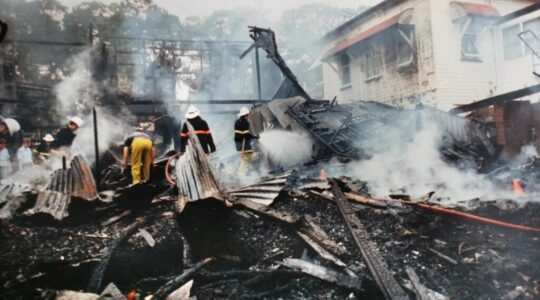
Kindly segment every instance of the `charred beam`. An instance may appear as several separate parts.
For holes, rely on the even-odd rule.
[[[449,111],[449,113],[453,114],[457,114],[469,111],[486,107],[497,104],[501,104],[518,98],[528,96],[540,92],[540,84],[521,89],[491,97],[478,101],[465,105],[460,106]]]
[[[281,264],[286,267],[293,269],[299,270],[303,272],[312,276],[337,285],[347,288],[357,290],[361,290],[362,282],[358,279],[345,274],[339,273],[330,269],[323,267],[301,259],[286,258]]]
[[[331,180],[332,191],[340,211],[343,216],[348,227],[362,255],[363,259],[379,288],[386,299],[410,299],[395,279],[392,272],[388,268],[383,258],[375,244],[370,240],[369,235],[363,224],[351,209],[348,204],[344,194],[339,188],[336,182]]]
[[[514,19],[519,17],[533,12],[540,9],[540,3],[536,3],[531,5],[530,5],[521,9],[505,15],[500,18],[494,25],[499,25],[506,22]]]
[[[8,24],[3,22],[0,19],[0,41],[1,43],[7,34],[8,30]]]
[[[141,219],[134,222],[130,225],[120,234],[118,238],[114,240],[105,253],[102,258],[100,263],[93,271],[90,278],[88,283],[87,290],[91,292],[99,292],[102,284],[103,276],[105,272],[109,262],[114,252],[122,243],[126,241],[142,226],[146,223],[146,219]]]
[[[5,41],[6,43],[19,44],[41,45],[44,46],[70,46],[77,47],[88,46],[88,44],[81,42],[72,42],[52,41],[43,41],[35,40],[37,41],[29,40],[22,40],[6,39]]]
[[[168,282],[157,290],[154,294],[153,299],[165,299],[166,297],[180,286],[185,283],[187,279],[205,266],[215,260],[212,258],[207,258],[202,261],[198,263],[193,267],[189,269],[182,274],[176,277]]]

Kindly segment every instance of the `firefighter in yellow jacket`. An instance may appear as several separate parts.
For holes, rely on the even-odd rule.
[[[138,126],[135,132],[127,138],[124,143],[123,158],[123,168],[127,170],[129,154],[131,151],[131,156],[132,164],[131,169],[132,183],[133,185],[147,182],[150,178],[150,173],[154,158],[154,144],[151,137],[144,133],[144,129],[142,126]],[[141,164],[142,166],[142,175],[141,172]]]

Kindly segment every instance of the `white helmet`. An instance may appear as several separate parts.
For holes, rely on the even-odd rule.
[[[46,134],[44,138],[42,139],[45,141],[51,142],[55,140],[53,136],[50,134]]]
[[[249,114],[250,112],[250,110],[246,107],[242,107],[239,112],[238,115],[238,117],[244,116]]]
[[[192,119],[200,115],[200,111],[193,105],[190,105],[188,108],[186,114],[185,112],[185,117],[188,119]]]
[[[6,126],[8,129],[10,133],[10,135],[14,135],[16,133],[20,131],[20,125],[15,119],[11,118],[2,118],[4,119],[0,119],[0,122],[2,122],[7,125]]]
[[[84,123],[84,122],[81,118],[77,116],[72,116],[74,117],[68,117],[68,121],[75,123],[78,127],[82,127]]]

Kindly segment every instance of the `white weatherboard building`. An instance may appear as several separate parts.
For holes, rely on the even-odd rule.
[[[536,4],[536,0],[474,0],[460,1],[438,0],[386,0],[343,24],[323,37],[324,49],[321,56],[324,85],[324,98],[331,99],[336,96],[339,101],[372,100],[403,106],[411,106],[421,102],[447,110],[463,104],[540,83],[539,78],[532,74],[538,61],[517,34],[524,33],[532,45],[538,44],[533,35],[540,37],[540,10],[531,11],[517,18],[511,14]]]

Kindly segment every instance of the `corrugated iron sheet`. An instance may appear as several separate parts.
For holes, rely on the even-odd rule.
[[[213,198],[221,200],[226,199],[239,202],[250,201],[267,206],[271,204],[285,186],[288,178],[293,172],[288,172],[276,177],[264,180],[255,184],[229,191],[223,192],[219,183],[216,179],[210,164],[191,125],[188,122],[189,138],[189,142],[185,154],[176,160],[176,181],[179,194],[178,198],[179,204],[179,210],[181,211],[186,203],[204,199]]]
[[[43,190],[39,192],[36,202],[35,206],[31,209],[25,212],[26,215],[32,215],[38,213],[45,213],[49,214],[57,220],[61,220],[69,215],[68,210],[69,205],[71,201],[71,197],[69,195],[54,191]]]
[[[4,203],[5,203],[10,199],[24,195],[22,194],[28,192],[29,192],[33,189],[31,185],[17,183],[5,182],[0,182],[0,206]]]
[[[87,162],[84,157],[80,156],[75,156],[71,163],[71,171],[73,179],[73,183],[71,195],[74,197],[78,197],[90,201],[94,200],[98,198],[97,187],[93,177],[92,172]]]
[[[49,180],[46,190],[55,191],[75,197],[81,198],[85,200],[92,201],[98,198],[97,189],[91,170],[85,158],[80,155],[76,155],[72,160],[70,164],[70,168],[65,170],[60,169],[54,171]]]
[[[90,168],[86,160],[81,155],[77,155],[72,160],[70,164],[70,168],[65,170],[59,169],[53,172],[45,189],[39,192],[36,202],[33,208],[25,212],[26,215],[32,215],[38,213],[45,213],[49,214],[59,221],[68,216],[68,209],[71,201],[71,197],[75,197],[90,201],[98,199],[97,188]]]
[[[0,182],[0,219],[10,219],[17,210],[27,201],[26,194],[34,191],[33,186],[25,184],[6,182]]]
[[[289,176],[292,174],[292,171],[283,174],[279,176],[262,181],[255,184],[244,187],[230,191],[226,191],[227,198],[232,201],[237,201],[241,202],[246,201],[250,201],[258,203],[267,206],[271,204],[277,197],[286,184]]]
[[[210,198],[223,199],[221,190],[213,174],[211,166],[194,131],[193,127],[187,123],[189,133],[187,149],[183,156],[177,159],[175,167],[176,171],[176,179],[179,195],[179,200],[183,197],[189,202]]]

